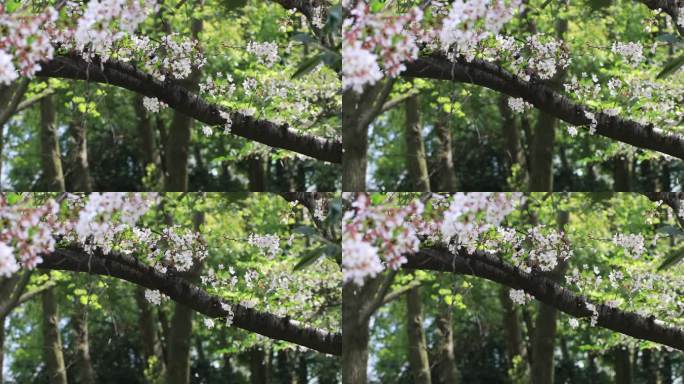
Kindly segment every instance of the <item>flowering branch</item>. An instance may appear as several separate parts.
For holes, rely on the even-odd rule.
[[[478,85],[497,91],[515,98],[521,98],[541,110],[570,124],[578,126],[588,126],[598,134],[622,142],[641,148],[654,150],[684,160],[684,139],[678,135],[669,134],[655,128],[651,124],[647,125],[602,112],[593,112],[587,107],[573,101],[540,82],[523,80],[495,64],[475,59],[469,62],[462,58],[451,61],[437,54],[420,56],[416,61],[406,63],[407,70],[400,75],[411,78],[425,78],[456,81]]]
[[[236,135],[274,147],[286,149],[324,161],[341,164],[342,152],[342,145],[339,141],[320,138],[312,135],[298,133],[290,129],[287,124],[278,124],[265,120],[260,120],[237,112],[227,113],[215,105],[209,103],[181,86],[168,81],[163,82],[129,64],[113,60],[103,62],[95,57],[90,64],[78,55],[61,55],[41,64],[42,69],[35,75],[43,77],[65,78],[91,81],[118,86],[151,98],[156,98],[173,108],[197,120],[210,125],[226,125],[226,115],[230,115],[232,126],[230,132]]]
[[[228,310],[224,309],[223,300],[204,291],[186,280],[171,273],[163,274],[130,256],[111,252],[106,254],[98,250],[89,253],[78,247],[57,248],[52,254],[43,256],[44,261],[37,268],[49,270],[64,270],[110,276],[125,280],[152,290],[157,290],[179,303],[212,318],[221,318],[232,316],[232,324],[247,331],[255,332],[270,338],[287,341],[328,354],[340,355],[342,350],[341,334],[304,326],[297,321],[252,309],[239,304],[231,304]]]
[[[533,296],[538,300],[571,316],[579,318],[589,318],[599,326],[636,338],[656,342],[684,351],[684,330],[666,325],[653,316],[647,317],[603,304],[595,304],[583,297],[577,295],[548,278],[536,272],[527,273],[493,256],[477,251],[471,253],[464,249],[454,253],[438,248],[424,248],[417,252],[404,255],[408,261],[401,268],[450,272],[481,277],[517,290],[521,290]]]

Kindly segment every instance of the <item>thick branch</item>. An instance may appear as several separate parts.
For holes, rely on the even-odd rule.
[[[680,35],[684,36],[684,26],[678,25],[679,7],[677,4],[677,0],[640,0],[640,2],[646,5],[649,9],[659,11],[657,10],[662,10],[669,15],[670,15]],[[684,3],[681,3],[681,7],[684,7]]]
[[[582,318],[589,318],[593,313],[585,307],[590,301],[583,297],[575,294],[549,279],[534,273],[526,273],[508,264],[493,256],[482,253],[469,254],[464,250],[454,255],[444,249],[426,248],[415,254],[406,255],[408,260],[403,268],[451,272],[481,277],[515,289],[521,289],[532,295],[538,300],[572,316]],[[602,304],[595,303],[598,314],[597,325],[639,339],[652,341],[684,351],[684,331],[678,328],[665,325],[653,317],[645,317],[632,312],[625,311]]]
[[[64,270],[110,276],[128,281],[151,290],[158,290],[177,302],[205,315],[214,318],[226,317],[229,313],[221,308],[223,301],[218,297],[210,295],[182,278],[168,274],[164,275],[132,258],[110,253],[105,257],[101,253],[89,254],[78,248],[61,248],[44,257],[38,268],[52,270]],[[342,349],[340,333],[332,334],[323,330],[304,326],[296,321],[248,308],[239,304],[230,304],[234,315],[233,322],[234,326],[272,338],[292,342],[327,354],[340,355]]]
[[[576,103],[542,83],[533,81],[527,82],[522,80],[495,64],[479,60],[468,62],[462,59],[452,62],[438,55],[422,56],[407,65],[407,69],[401,76],[456,81],[483,86],[510,96],[522,98],[544,112],[575,126],[588,126],[592,121],[586,117],[585,112],[593,112],[597,122],[596,133],[603,136],[638,147],[658,151],[684,160],[684,139],[677,135],[666,133],[656,129],[651,125],[646,125],[616,116],[610,116],[602,112],[595,112],[583,105]]]
[[[163,82],[129,64],[112,60],[103,63],[95,59],[90,63],[85,62],[79,55],[62,55],[41,64],[42,68],[36,76],[74,79],[91,81],[118,86],[136,92],[145,96],[157,98],[176,110],[208,125],[222,125],[226,122],[220,115],[221,110],[218,106],[211,104],[179,85],[169,81]],[[231,112],[232,126],[230,133],[274,147],[286,149],[321,160],[341,164],[342,146],[339,141],[328,140],[311,135],[298,133],[290,129],[287,124],[277,124],[269,121],[256,119],[237,112]]]

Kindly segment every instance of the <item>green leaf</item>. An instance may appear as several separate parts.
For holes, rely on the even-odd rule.
[[[300,64],[298,68],[292,76],[293,79],[300,77],[312,71],[318,64],[324,60],[324,54],[318,54],[310,58],[306,59]]]
[[[665,65],[663,69],[657,76],[658,79],[666,77],[675,72],[684,65],[684,53],[678,57],[673,59],[667,63]]]
[[[684,236],[684,230],[683,232],[680,228],[670,225],[664,225],[658,228],[657,227],[657,232],[667,234],[667,235],[680,237]]]
[[[317,248],[316,248],[305,253],[301,259],[294,267],[294,271],[300,270],[310,265],[316,261],[325,254],[326,248],[322,246]]]
[[[671,253],[662,263],[658,268],[658,271],[669,268],[677,264],[683,259],[684,259],[684,252],[680,249]]]

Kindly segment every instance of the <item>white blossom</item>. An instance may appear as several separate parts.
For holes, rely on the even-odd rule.
[[[622,56],[633,66],[637,66],[644,59],[643,54],[643,48],[641,44],[634,42],[625,43],[617,41],[612,45],[611,51],[618,54]]]
[[[525,100],[521,98],[517,98],[509,97],[508,100],[508,105],[511,109],[513,112],[520,113],[524,112],[527,109],[529,109],[533,107],[533,105],[524,101]]]
[[[516,304],[522,305],[526,303],[533,298],[532,297],[532,296],[528,294],[523,290],[520,290],[512,289],[509,291],[509,295],[512,301]]]
[[[365,279],[374,277],[384,269],[376,248],[370,244],[362,240],[360,236],[358,235],[344,236],[342,247],[343,251],[342,262],[345,283],[350,281],[360,286],[363,285]]]
[[[9,277],[13,274],[19,270],[19,266],[16,261],[13,250],[14,249],[2,242],[0,242],[0,276]]]
[[[569,326],[574,329],[575,327],[576,329],[579,325],[579,323],[578,319],[574,318],[570,318],[568,321]]]
[[[160,305],[162,300],[162,296],[163,296],[159,290],[152,290],[146,289],[144,293],[146,300],[150,303],[156,305]]]
[[[167,107],[168,105],[155,98],[144,97],[143,100],[143,106],[149,111],[153,113],[157,113],[162,109]]]
[[[215,325],[213,319],[209,318],[204,318],[203,321],[205,327],[209,329],[215,328],[214,327]]]
[[[343,88],[347,89],[350,88],[359,93],[363,92],[363,88],[366,84],[373,85],[384,76],[383,75],[378,64],[376,55],[366,49],[362,48],[358,42],[353,44],[348,44],[343,47],[342,54],[344,64],[342,69],[343,79]]]

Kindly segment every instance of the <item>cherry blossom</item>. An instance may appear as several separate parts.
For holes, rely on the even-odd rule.
[[[524,101],[524,99],[520,98],[515,98],[512,97],[508,98],[508,105],[511,109],[513,111],[517,113],[523,113],[524,111],[533,107],[533,105]]]
[[[526,303],[532,299],[532,296],[528,294],[523,290],[520,290],[513,289],[509,290],[509,295],[512,301],[516,304],[522,305]]]
[[[0,276],[8,277],[15,273],[19,268],[19,266],[16,261],[12,248],[1,242],[0,243]]]

